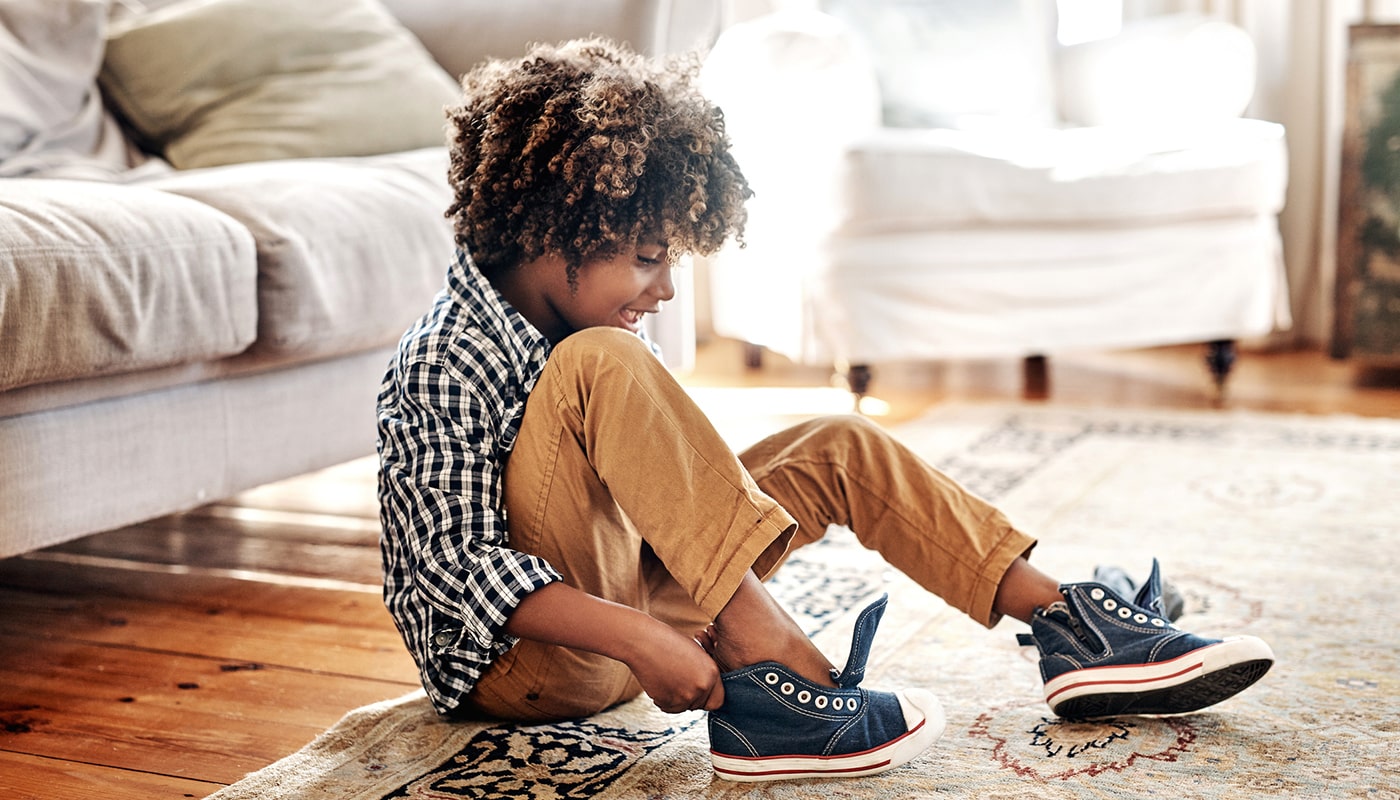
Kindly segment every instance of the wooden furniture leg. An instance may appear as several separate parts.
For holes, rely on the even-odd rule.
[[[852,394],[856,412],[860,414],[861,400],[867,393],[873,378],[873,371],[870,365],[864,364],[852,364],[844,371],[848,387]]]
[[[1050,384],[1048,368],[1048,358],[1044,355],[1031,355],[1025,357],[1023,363],[1023,398],[1027,400],[1043,400],[1048,398],[1050,393]]]
[[[762,368],[764,350],[763,346],[749,342],[745,342],[743,346],[743,354],[745,367],[754,370]]]
[[[1221,339],[1208,342],[1205,360],[1215,385],[1218,400],[1223,400],[1225,393],[1226,382],[1236,360],[1237,354],[1236,341],[1232,339]]]

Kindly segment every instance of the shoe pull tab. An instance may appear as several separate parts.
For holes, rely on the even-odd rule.
[[[832,676],[838,687],[848,689],[857,687],[863,679],[875,632],[887,606],[889,594],[883,594],[862,611],[856,620],[853,632],[851,649],[844,669],[838,673],[833,669]]]

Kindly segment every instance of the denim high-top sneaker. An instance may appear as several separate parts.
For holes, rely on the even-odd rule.
[[[942,733],[945,723],[942,707],[930,692],[918,689],[881,693],[860,688],[877,624],[888,604],[884,595],[860,613],[855,626],[850,654],[843,670],[832,675],[840,688],[830,688],[809,682],[777,662],[765,662],[723,674],[725,704],[708,716],[712,764],[719,778],[752,782],[817,777],[850,777],[875,774],[902,765],[925,751]]]
[[[1038,647],[1046,701],[1056,715],[1071,719],[1131,714],[1174,714],[1195,711],[1231,697],[1262,678],[1275,659],[1269,645],[1254,636],[1238,636],[1221,639],[1204,638],[1177,629],[1166,617],[1158,563],[1154,560],[1151,575],[1131,602],[1104,584],[1092,582],[1062,585],[1063,600],[1035,612],[1031,634],[1018,634],[1020,643]]]

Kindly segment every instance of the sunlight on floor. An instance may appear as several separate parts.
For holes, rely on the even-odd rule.
[[[732,448],[738,451],[766,436],[804,420],[822,416],[853,413],[854,409],[851,392],[833,387],[687,387],[688,392]],[[861,405],[862,414],[877,420],[890,413],[890,404],[875,397],[865,397]]]
[[[799,416],[815,416],[850,413],[854,408],[850,391],[834,387],[691,387],[686,390],[701,408],[712,417],[758,415]],[[889,413],[889,404],[875,397],[865,397],[860,408],[865,415],[882,416]]]

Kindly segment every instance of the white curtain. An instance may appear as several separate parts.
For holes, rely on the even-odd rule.
[[[1193,11],[1219,15],[1247,29],[1257,45],[1259,63],[1258,88],[1247,116],[1279,122],[1287,128],[1290,173],[1287,203],[1280,220],[1294,317],[1294,329],[1279,339],[1298,344],[1325,345],[1331,338],[1336,251],[1337,190],[1345,109],[1345,82],[1348,27],[1361,21],[1400,23],[1400,0],[1124,0],[1124,14],[1129,18],[1176,11]]]

